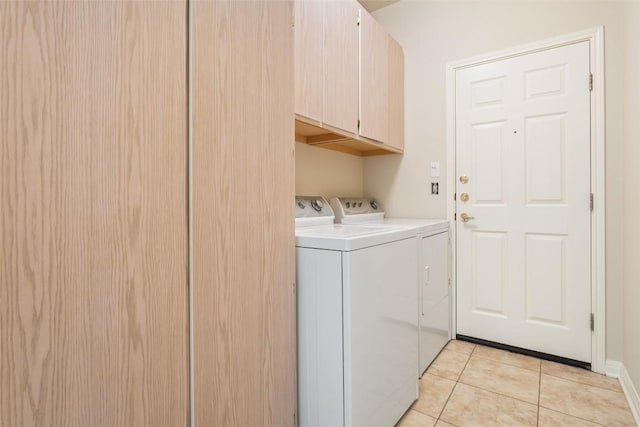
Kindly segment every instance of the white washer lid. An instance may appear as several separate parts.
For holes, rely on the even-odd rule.
[[[417,236],[415,230],[409,227],[398,225],[371,224],[353,225],[334,224],[314,227],[302,227],[296,229],[296,246],[301,247],[342,251],[349,251],[382,244]]]

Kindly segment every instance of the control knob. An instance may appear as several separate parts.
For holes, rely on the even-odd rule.
[[[317,212],[321,212],[323,207],[323,203],[321,200],[317,199],[313,199],[310,203],[313,209]]]

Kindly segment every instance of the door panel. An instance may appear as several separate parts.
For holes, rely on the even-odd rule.
[[[501,316],[505,315],[504,301],[505,293],[506,245],[506,233],[486,232],[474,231],[471,236],[472,242],[472,262],[473,268],[471,277],[473,293],[473,310],[478,313],[484,313]]]
[[[391,146],[402,150],[404,147],[404,55],[402,46],[390,36],[387,33],[388,59],[388,77],[389,81],[388,86],[388,100],[389,104],[388,111],[388,139],[386,143]]]
[[[482,123],[474,125],[472,131],[473,143],[471,147],[472,164],[471,173],[473,177],[473,193],[476,203],[483,203],[500,204],[504,203],[503,188],[504,167],[502,159],[502,154],[504,150],[504,135],[506,122],[500,121],[491,123]]]
[[[555,235],[526,234],[526,265],[527,269],[526,280],[526,318],[529,320],[557,325],[564,325],[567,316],[566,297],[566,242],[567,236]]]
[[[588,41],[458,70],[456,77],[456,174],[468,176],[468,183],[457,181],[457,220],[458,334],[471,336],[586,362],[591,361],[590,207],[590,131],[589,48]],[[474,218],[466,222],[460,220],[463,212]],[[460,193],[469,193],[468,201],[461,200]]]
[[[296,323],[294,211],[281,208],[290,204],[294,193],[294,124],[292,3],[283,1],[229,1],[192,2],[191,7],[193,160],[193,244],[194,394],[195,422],[196,426],[294,426],[296,422]]]
[[[90,1],[56,2],[9,2],[0,2],[0,244],[0,426],[184,426],[188,419],[188,366],[186,161],[187,147],[186,2]]]
[[[380,142],[387,142],[389,137],[389,51],[387,43],[389,38],[383,27],[366,11],[362,9],[361,13],[360,36],[360,127],[359,131],[360,136]]]
[[[318,122],[322,122],[323,102],[323,64],[324,54],[323,50],[324,26],[324,1],[312,0],[295,0],[294,5],[295,20],[294,33],[294,73],[295,113]]]
[[[325,16],[324,49],[324,89],[323,124],[357,135],[358,130],[358,84],[359,80],[358,45],[359,32],[358,27],[358,20],[360,5],[356,0],[324,2]]]
[[[565,113],[525,118],[525,144],[526,166],[525,170],[526,178],[526,185],[525,189],[527,205],[555,203],[566,204],[566,180],[565,175],[566,153],[565,128],[566,130]]]

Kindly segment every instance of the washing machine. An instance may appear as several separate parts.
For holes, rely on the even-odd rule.
[[[333,224],[334,217],[330,205],[320,197],[296,197],[297,332],[298,344],[298,386],[299,426],[304,427],[352,427],[392,427],[418,397],[418,371],[415,361],[418,356],[418,298],[416,284],[418,277],[418,242],[415,232],[403,226],[386,224]]]
[[[417,284],[419,303],[419,356],[417,360],[419,373],[423,373],[452,337],[451,326],[451,287],[450,274],[451,266],[449,222],[444,219],[422,219],[388,218],[379,202],[372,198],[337,197],[331,199],[330,204],[334,213],[336,223],[365,225],[370,224],[380,224],[406,227],[414,231],[418,242],[418,251],[419,267]]]

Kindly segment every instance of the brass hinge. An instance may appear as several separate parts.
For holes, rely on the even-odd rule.
[[[589,90],[592,91],[593,91],[593,75],[594,74],[590,73],[589,78]]]
[[[594,208],[594,194],[592,193],[590,193],[590,211],[593,212]]]
[[[595,325],[594,315],[592,312],[590,315],[590,329],[593,333]]]

